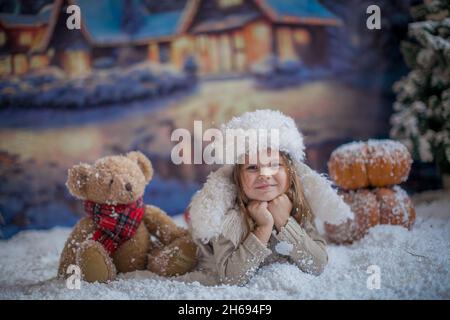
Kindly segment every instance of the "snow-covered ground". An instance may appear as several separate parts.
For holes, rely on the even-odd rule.
[[[260,269],[245,287],[229,286],[205,286],[197,282],[203,277],[195,272],[176,279],[164,279],[146,271],[135,272],[120,275],[117,281],[106,284],[89,284],[82,281],[80,290],[67,288],[65,281],[55,279],[59,256],[70,230],[65,228],[57,228],[47,231],[28,231],[20,233],[8,241],[0,241],[0,299],[450,299],[450,193],[441,193],[436,198],[436,194],[424,194],[414,198],[416,203],[417,219],[411,232],[401,227],[384,225],[373,228],[365,238],[350,246],[328,245],[329,263],[323,274],[317,277],[305,274],[292,265],[286,264],[274,264]],[[380,289],[369,289],[368,283],[375,276],[367,271],[378,269],[372,265],[378,266],[380,273]],[[182,224],[182,218],[178,217],[177,222]]]

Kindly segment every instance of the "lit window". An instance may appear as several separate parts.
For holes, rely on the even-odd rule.
[[[233,6],[240,5],[242,4],[242,0],[218,0],[219,2],[219,6],[222,8],[232,7]]]
[[[0,46],[1,46],[5,45],[6,41],[6,34],[4,32],[0,32]]]
[[[304,30],[296,30],[294,33],[294,38],[296,43],[299,44],[309,44],[310,42],[310,35],[308,31]]]
[[[14,56],[14,73],[17,74],[23,74],[27,72],[28,70],[28,62],[25,54],[18,54]]]
[[[243,49],[245,45],[244,42],[244,40],[242,34],[236,33],[234,36],[234,44],[236,49]]]
[[[11,65],[11,56],[7,55],[9,56],[0,56],[0,75],[6,75],[11,73],[12,72]]]
[[[35,55],[37,56],[33,56],[30,61],[30,68],[33,69],[38,69],[48,65],[49,64],[48,57],[45,55]]]
[[[270,30],[267,25],[263,24],[258,24],[253,26],[252,32],[255,38],[259,40],[265,40],[269,38],[270,36]]]
[[[22,45],[26,46],[31,45],[32,41],[32,36],[31,32],[22,32],[21,34],[20,32],[19,43],[21,45]]]
[[[198,50],[202,51],[203,52],[207,50],[207,37],[205,35],[201,35],[197,37],[197,46]]]
[[[86,73],[90,71],[90,60],[89,56],[86,52],[82,51],[71,51],[67,52],[67,63],[68,73],[72,75],[81,75]]]

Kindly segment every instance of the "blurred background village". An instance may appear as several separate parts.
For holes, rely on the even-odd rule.
[[[449,1],[396,0],[392,1],[342,0],[96,0],[0,0],[0,238],[8,238],[23,229],[44,229],[57,225],[72,226],[83,214],[82,203],[70,196],[65,186],[68,168],[80,162],[92,162],[102,156],[140,150],[152,160],[156,174],[145,194],[145,202],[160,206],[171,215],[182,214],[194,192],[199,189],[214,166],[200,165],[174,165],[170,159],[171,148],[177,143],[169,141],[172,131],[177,128],[193,129],[194,120],[203,120],[203,130],[215,127],[246,111],[264,108],[277,109],[293,117],[306,138],[308,164],[325,174],[330,153],[343,143],[374,138],[390,138],[400,140],[409,148],[415,159],[409,179],[403,186],[410,193],[447,187],[450,170],[450,88]],[[381,29],[369,30],[365,24],[370,15],[365,11],[372,3],[381,7]],[[80,6],[81,28],[70,30],[67,26],[69,5]]]

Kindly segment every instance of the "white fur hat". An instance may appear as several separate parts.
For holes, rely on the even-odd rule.
[[[248,112],[239,117],[235,117],[226,124],[221,127],[223,131],[227,129],[264,129],[268,130],[273,129],[279,130],[279,150],[288,153],[291,157],[305,192],[305,196],[316,218],[321,222],[336,224],[343,222],[348,218],[353,218],[353,214],[348,206],[331,186],[330,182],[325,176],[321,175],[310,168],[303,162],[305,157],[303,137],[292,118],[288,117],[280,112],[272,110],[258,110],[253,112]],[[205,243],[222,233],[226,214],[235,204],[237,191],[232,179],[232,165],[225,165],[209,175],[207,180],[202,189],[197,192],[192,199],[190,206],[190,226],[193,237]],[[258,145],[260,150],[263,146]]]

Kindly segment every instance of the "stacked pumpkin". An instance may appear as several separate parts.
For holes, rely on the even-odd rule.
[[[415,211],[411,200],[407,194],[398,184],[407,180],[411,167],[412,161],[411,156],[406,147],[398,142],[390,140],[370,140],[366,142],[354,142],[343,145],[336,149],[331,155],[328,164],[329,174],[339,188],[339,193],[352,210],[355,216],[353,220],[349,220],[339,225],[334,225],[325,223],[324,227],[329,241],[336,243],[351,243],[362,238],[371,227],[380,224],[402,225],[410,230],[415,220]]]

